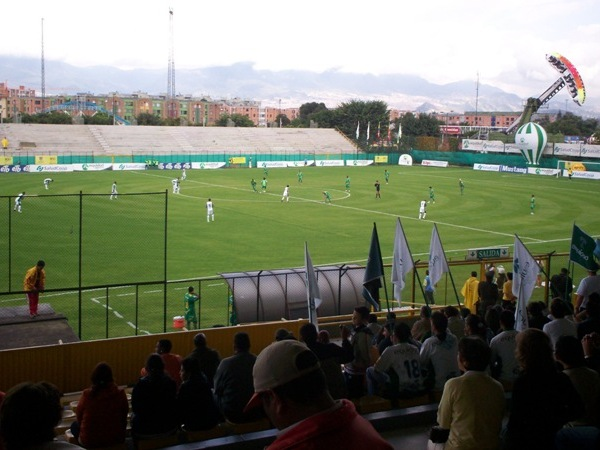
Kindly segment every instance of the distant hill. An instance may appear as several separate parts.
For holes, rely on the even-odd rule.
[[[341,103],[356,99],[384,101],[392,108],[422,112],[439,111],[474,111],[476,107],[480,111],[520,111],[523,106],[523,98],[490,85],[480,84],[478,96],[476,100],[476,85],[471,81],[462,81],[442,85],[431,83],[417,76],[397,74],[389,75],[354,74],[331,71],[319,73],[295,70],[279,71],[255,70],[251,63],[239,63],[228,66],[219,66],[201,69],[176,69],[176,92],[181,95],[208,96],[214,99],[237,98],[256,100],[272,105],[278,104],[280,98],[283,106],[297,106],[309,102],[323,102],[329,107],[335,107]],[[47,61],[45,65],[47,95],[86,93],[100,95],[115,92],[129,94],[140,91],[153,95],[165,94],[167,90],[167,70],[149,70],[145,69],[123,70],[108,66],[78,67],[56,61]],[[41,90],[41,67],[39,59],[0,56],[0,80],[7,82],[10,87],[23,86]],[[569,107],[570,112],[577,111],[581,115],[600,117],[600,105],[596,108],[586,104],[586,108]],[[564,109],[564,99],[561,95],[561,100],[549,104],[549,108]]]

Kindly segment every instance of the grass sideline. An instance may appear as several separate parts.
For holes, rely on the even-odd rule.
[[[25,190],[27,196],[83,193],[100,194],[93,204],[102,219],[88,238],[92,243],[97,235],[97,249],[85,259],[96,279],[111,284],[116,264],[119,273],[133,280],[145,280],[149,272],[162,274],[162,262],[154,259],[161,243],[140,241],[139,237],[150,230],[160,236],[164,222],[147,217],[162,211],[160,204],[152,200],[147,209],[135,203],[136,197],[121,196],[118,200],[109,201],[111,183],[116,179],[120,194],[168,191],[168,254],[167,279],[176,280],[212,276],[219,273],[304,266],[304,241],[308,243],[314,265],[351,263],[364,264],[367,258],[373,222],[377,224],[384,263],[391,263],[396,216],[401,219],[414,259],[427,260],[432,225],[436,223],[448,260],[463,260],[469,248],[506,246],[512,248],[516,232],[532,253],[568,252],[573,222],[592,235],[598,235],[600,228],[600,204],[597,200],[597,181],[477,171],[467,168],[436,168],[416,166],[369,166],[365,167],[305,167],[302,184],[297,181],[297,168],[269,169],[267,193],[253,193],[249,180],[255,178],[259,192],[264,169],[188,170],[179,195],[171,195],[171,179],[181,174],[175,171],[42,173],[38,174],[3,174],[0,178],[0,195],[14,195]],[[71,204],[59,204],[40,217],[32,206],[34,199],[24,198],[22,214],[16,218],[8,199],[4,199],[12,218],[13,231],[25,233],[18,239],[16,261],[23,265],[13,277],[13,289],[20,289],[23,272],[41,258],[47,261],[48,287],[73,274],[59,263],[65,251],[73,258],[74,247],[56,245],[56,237],[70,232],[69,223],[77,223],[78,206]],[[143,321],[141,329],[156,330],[155,321],[162,323],[163,311],[161,299],[151,299],[143,311],[134,311],[125,299],[132,293],[123,293],[123,303],[118,305],[123,316],[138,316]],[[138,243],[135,252],[123,254],[100,251],[107,239]],[[428,205],[426,220],[418,220],[419,201],[428,199],[429,185],[434,188],[436,202]],[[101,324],[106,318],[95,310],[98,306],[93,302],[84,302],[84,316]],[[215,206],[215,223],[206,223],[205,202],[210,196]],[[186,283],[182,285],[167,314],[181,313],[181,300]],[[209,314],[214,305],[220,324],[226,320],[218,306],[208,303],[202,314]],[[290,184],[290,203],[280,202],[285,184]],[[374,182],[378,179],[381,184],[381,199],[375,199]],[[536,198],[535,215],[530,215],[529,202],[532,193]],[[323,190],[331,192],[332,205],[323,204]],[[55,180],[46,191],[41,180],[49,176]],[[345,192],[345,176],[351,177],[351,192]],[[453,274],[456,283],[462,285],[464,273]],[[459,193],[458,178],[465,182],[464,196]],[[385,185],[384,168],[390,172],[390,183]],[[579,269],[574,275],[576,282],[585,274]],[[117,236],[110,231],[118,224],[121,231]],[[6,261],[1,261],[0,268],[6,274]]]

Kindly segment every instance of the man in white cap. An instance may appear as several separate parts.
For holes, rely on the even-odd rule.
[[[284,340],[270,344],[260,353],[253,368],[253,376],[255,393],[246,406],[245,412],[261,405],[274,426],[282,431],[267,449],[274,450],[297,448],[366,448],[370,450],[389,449],[394,448],[378,434],[369,422],[357,413],[353,404],[345,399],[334,401],[330,395],[317,357],[305,344],[295,340]]]

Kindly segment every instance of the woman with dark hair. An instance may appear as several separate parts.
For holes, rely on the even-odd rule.
[[[510,415],[506,431],[506,449],[554,449],[555,434],[567,423],[580,417],[584,411],[583,402],[566,374],[557,371],[550,339],[545,333],[538,329],[528,328],[517,335],[516,357],[522,370],[521,374],[516,379],[513,386],[512,401],[510,407]]]
[[[77,421],[72,424],[71,431],[80,444],[86,448],[107,447],[125,442],[128,410],[129,406],[125,392],[115,384],[111,367],[105,362],[101,362],[96,366],[91,375],[92,386],[84,390],[78,402],[76,411]]]
[[[132,409],[131,426],[134,439],[145,439],[173,435],[177,429],[177,416],[175,407],[176,401],[176,383],[165,371],[165,365],[159,353],[153,353],[146,360],[145,368],[147,375],[142,377],[134,387],[132,393]]]
[[[493,332],[487,327],[485,323],[479,315],[471,314],[466,317],[465,322],[465,336],[476,336],[480,338],[489,344],[489,342],[493,336]]]
[[[178,417],[178,423],[187,431],[197,431],[210,429],[217,425],[221,418],[220,413],[215,403],[210,386],[205,376],[200,367],[199,361],[195,358],[188,357],[182,360],[181,371],[181,377],[183,381],[178,392],[176,405]]]

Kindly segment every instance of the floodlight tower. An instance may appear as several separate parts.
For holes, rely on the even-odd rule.
[[[44,45],[44,20],[42,17],[41,22],[41,109],[43,113],[45,106],[45,95],[46,91],[45,86],[45,68]]]
[[[175,97],[175,73],[174,50],[174,37],[173,14],[173,9],[169,7],[169,49],[168,72],[167,102],[167,114],[168,118],[176,118]]]

